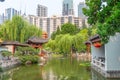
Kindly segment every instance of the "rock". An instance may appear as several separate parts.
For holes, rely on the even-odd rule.
[[[26,64],[28,65],[31,64],[33,63],[30,61],[26,61],[25,65]]]

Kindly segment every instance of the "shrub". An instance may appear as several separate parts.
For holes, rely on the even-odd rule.
[[[8,51],[1,51],[2,56],[6,57],[7,56],[8,57],[12,55],[12,53]]]
[[[24,64],[28,61],[31,61],[34,65],[34,63],[38,63],[39,57],[36,55],[23,55],[25,56],[20,56],[20,61],[21,59],[22,64]]]

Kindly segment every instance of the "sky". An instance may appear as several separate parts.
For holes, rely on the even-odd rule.
[[[28,16],[28,14],[32,15],[36,15],[36,11],[37,5],[38,4],[44,5],[48,7],[48,16],[57,15],[61,15],[62,13],[62,4],[63,0],[5,0],[4,2],[0,2],[0,14],[4,13],[6,8],[15,8],[17,10],[21,10],[23,14],[25,11]],[[83,2],[85,0],[73,0],[74,4],[74,10],[76,17],[77,15],[78,10],[77,12],[78,9],[77,7],[79,3],[79,2]]]

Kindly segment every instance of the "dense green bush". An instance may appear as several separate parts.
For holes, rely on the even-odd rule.
[[[7,56],[8,57],[12,55],[12,53],[8,51],[1,51],[2,56],[6,57]]]
[[[39,53],[39,49],[35,49],[31,47],[17,47],[16,51],[14,56],[19,57],[20,60],[22,64],[26,64],[27,61],[30,61],[32,64],[37,63],[38,63],[39,58],[38,53]]]
[[[23,56],[19,56],[20,61],[21,59],[22,64],[26,64],[27,61],[31,61],[33,63],[31,64],[38,63],[39,59],[39,56],[35,55],[25,55]]]
[[[34,55],[36,54],[37,55],[38,54],[40,49],[36,49],[31,47],[17,47],[16,51],[17,49],[16,53],[19,55],[20,52],[20,55],[29,55],[27,54],[31,55],[29,54]]]
[[[0,72],[2,72],[3,71],[1,67],[0,68]]]

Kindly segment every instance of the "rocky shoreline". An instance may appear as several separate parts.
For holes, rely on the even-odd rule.
[[[15,67],[21,64],[20,60],[16,57],[10,57],[8,58],[4,58],[0,60],[0,63],[1,71],[5,71]]]

